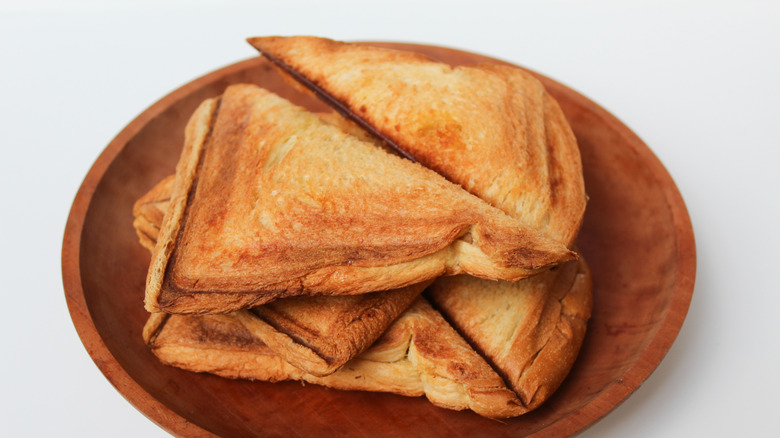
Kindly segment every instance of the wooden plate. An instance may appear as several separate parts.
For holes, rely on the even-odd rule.
[[[578,247],[590,263],[595,281],[594,312],[582,350],[572,372],[557,393],[536,412],[503,422],[488,420],[474,414],[435,408],[423,398],[410,398],[389,394],[341,391],[293,382],[275,384],[229,380],[161,365],[141,340],[141,330],[147,316],[142,303],[149,253],[139,245],[132,226],[132,203],[162,178],[173,173],[183,140],[183,128],[190,114],[203,99],[221,94],[228,84],[243,82],[257,83],[313,111],[326,109],[322,103],[293,91],[262,58],[253,58],[213,72],[184,86],[153,105],[121,131],[95,162],[75,198],[65,231],[62,258],[65,293],[74,324],[90,356],[115,387],[142,413],[173,434],[188,436],[318,436],[324,434],[344,436],[475,436],[566,435],[581,431],[613,409],[647,378],[668,351],[682,324],[692,296],[696,262],[692,228],[683,200],[664,167],[636,135],[609,113],[578,93],[549,79],[539,76],[569,118],[582,150],[586,184],[590,199]],[[378,45],[422,52],[455,65],[490,60],[480,55],[430,46],[378,43]]]

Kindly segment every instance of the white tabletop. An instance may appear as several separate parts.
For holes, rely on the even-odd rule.
[[[780,6],[779,2],[537,1],[530,2],[396,1],[229,1],[216,8],[199,1],[137,1],[131,2],[6,0],[0,6],[0,278],[2,282],[0,385],[0,436],[168,436],[118,395],[87,355],[69,318],[61,282],[60,253],[64,227],[72,200],[90,165],[115,135],[140,112],[173,89],[213,69],[257,55],[243,40],[246,36],[309,34],[349,40],[388,40],[443,45],[487,54],[532,68],[579,90],[620,118],[646,142],[671,172],[687,204],[695,229],[698,257],[696,288],[686,322],[672,349],[656,371],[627,401],[583,434],[588,437],[763,436],[780,431],[780,340],[780,288],[777,281],[780,213]]]

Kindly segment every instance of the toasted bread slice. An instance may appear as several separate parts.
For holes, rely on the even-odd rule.
[[[313,37],[250,37],[249,42],[271,61],[363,127],[418,161],[507,213],[566,245],[571,245],[576,237],[585,209],[586,201],[579,151],[575,138],[559,106],[537,79],[520,69],[502,65],[488,64],[452,67],[415,53],[351,44]]]
[[[372,344],[431,282],[423,283],[389,291],[349,296],[323,297],[298,297],[282,299],[246,310],[237,312],[233,315],[285,361],[310,374],[320,376],[331,374]],[[137,201],[133,210],[135,217],[134,224],[141,244],[150,250],[154,249],[162,219],[169,205],[173,176],[163,180]]]
[[[467,273],[484,278],[518,280],[575,257],[573,252],[419,165],[390,154],[341,131],[308,112],[263,89],[250,85],[233,85],[218,99],[207,99],[193,114],[185,133],[185,144],[172,188],[171,205],[164,218],[148,274],[145,303],[147,310],[177,313],[223,313],[262,304],[281,297],[303,295],[348,295],[406,287],[446,274]]]
[[[133,208],[134,220],[133,224],[142,246],[153,252],[158,237],[163,218],[169,206],[175,175],[169,175],[135,203]],[[381,146],[381,143],[354,123],[334,112],[327,113],[317,113],[321,120],[338,128],[345,132],[358,138]]]
[[[333,374],[321,378],[304,372],[290,365],[277,355],[232,315],[190,315],[152,314],[144,329],[144,339],[158,358],[164,363],[191,371],[212,373],[225,377],[266,381],[299,380],[339,389],[388,392],[409,396],[426,396],[434,405],[455,410],[470,409],[483,416],[494,418],[504,418],[520,415],[526,411],[513,391],[507,389],[501,378],[446,322],[421,296],[384,334],[374,345]]]
[[[592,307],[592,279],[583,257],[577,261],[569,262],[553,270],[515,283],[486,281],[467,276],[447,277],[437,280],[429,290],[429,296],[451,324],[488,360],[516,393],[529,410],[536,408],[556,390],[569,372],[577,356],[585,334]]]
[[[584,214],[586,199],[579,151],[574,136],[558,104],[535,78],[520,69],[494,64],[452,67],[417,54],[307,37],[249,39],[269,60],[377,136],[525,224],[566,245],[573,245]],[[557,309],[577,315],[578,319],[564,318],[562,323],[541,315],[526,327],[514,323],[522,312],[555,312],[554,302],[546,302],[546,294],[561,294],[557,284],[575,278],[585,280],[589,278],[583,265],[573,264],[564,270],[514,284],[505,282],[489,282],[463,276],[436,280],[431,297],[435,305],[496,368],[531,408],[539,405],[555,389],[572,365],[581,344],[591,305],[591,287],[581,287],[572,308]],[[539,362],[549,364],[525,375],[530,353],[548,338],[553,341],[539,353]],[[566,336],[551,337],[549,328],[564,325]],[[517,294],[518,288],[533,288],[534,294]],[[543,385],[529,385],[527,379],[546,381]],[[573,277],[572,268],[584,271]]]

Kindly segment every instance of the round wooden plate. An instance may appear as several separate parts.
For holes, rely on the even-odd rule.
[[[536,412],[502,422],[488,420],[470,412],[458,412],[434,407],[424,399],[378,393],[339,391],[295,382],[271,383],[227,380],[210,375],[193,373],[162,365],[142,342],[141,330],[148,315],[143,308],[144,282],[150,256],[139,244],[132,226],[132,203],[162,178],[173,173],[183,140],[183,129],[190,114],[203,99],[221,94],[228,84],[246,82],[258,84],[313,110],[326,110],[325,105],[296,91],[282,80],[266,61],[258,57],[234,64],[189,83],[160,100],[131,122],[107,147],[90,170],[75,198],[65,231],[62,257],[64,288],[73,322],[89,354],[111,383],[140,411],[172,434],[186,436],[318,436],[323,434],[345,436],[561,436],[584,430],[619,404],[649,376],[669,349],[682,324],[692,296],[696,261],[692,228],[684,203],[670,175],[643,142],[617,119],[591,101],[559,83],[538,76],[565,111],[581,147],[589,203],[578,245],[590,264],[595,282],[595,307],[581,353],[570,375],[554,396]],[[373,44],[421,52],[455,65],[494,60],[475,54],[431,46],[385,43]]]

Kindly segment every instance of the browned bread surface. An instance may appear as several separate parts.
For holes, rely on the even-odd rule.
[[[411,370],[411,358],[400,359],[410,347],[408,333],[398,327],[408,327],[409,316],[405,313],[368,351],[341,368],[321,359],[321,353],[306,346],[345,352],[351,339],[367,340],[382,333],[380,317],[394,311],[391,291],[357,296],[287,298],[229,316],[173,316],[174,325],[166,326],[167,334],[157,345],[155,352],[164,362],[194,371],[210,372],[229,377],[275,381],[289,379],[301,379],[337,388],[396,392],[405,395],[420,395],[418,371]],[[477,345],[478,349],[502,370],[510,370],[504,377],[520,395],[519,399],[506,398],[506,393],[489,385],[481,388],[470,382],[470,407],[483,415],[495,417],[513,416],[538,407],[558,386],[573,362],[582,339],[592,300],[590,277],[585,263],[564,264],[557,270],[517,282],[510,287],[492,287],[502,284],[461,276],[439,279],[430,293],[440,306],[450,310],[449,317],[462,332],[474,340],[496,335],[496,341]],[[416,357],[432,368],[442,367],[434,355],[438,344],[461,345],[462,360],[471,357],[472,367],[483,367],[459,338],[449,334],[452,328],[417,329],[415,349],[428,352]],[[165,179],[135,204],[165,211],[170,188]],[[434,375],[427,378],[429,398],[452,387],[451,381]],[[145,330],[145,339],[156,337],[156,328],[169,315],[153,314]],[[502,315],[485,315],[485,309],[493,308],[488,301],[502,298],[500,305],[513,304]],[[299,362],[316,371],[307,372],[290,365],[288,357],[302,356]],[[160,216],[160,211],[135,208],[138,215],[149,214],[150,223]],[[317,382],[318,366],[337,373]],[[276,331],[258,316],[264,314],[281,329]],[[459,406],[455,402],[438,399],[439,406]],[[507,300],[496,293],[512,293],[515,298]],[[500,408],[490,405],[494,399],[508,407]],[[352,358],[358,348],[340,356]],[[275,348],[269,348],[262,339],[270,339]],[[467,294],[483,294],[482,299],[473,299]],[[484,324],[468,326],[472,320],[481,320]],[[506,345],[505,349],[496,352],[495,345]],[[429,311],[427,319],[440,319]],[[385,379],[389,372],[395,380],[391,382]],[[517,402],[526,405],[523,409],[515,408]],[[360,382],[349,381],[359,376]],[[245,328],[234,327],[240,322]]]
[[[172,190],[171,207],[164,218],[147,279],[146,302],[147,310],[186,313],[226,312],[258,305],[283,296],[330,294],[355,294],[405,287],[445,274],[469,273],[481,277],[517,280],[573,257],[573,253],[421,166],[389,154],[322,121],[318,117],[258,87],[249,85],[229,86],[222,98],[206,100],[192,116],[185,133],[185,143]]]
[[[310,374],[320,376],[331,374],[373,343],[385,330],[414,300],[431,282],[427,282],[395,290],[351,296],[319,297],[297,297],[282,299],[233,314],[237,320],[245,324],[248,329],[286,362]],[[161,221],[169,205],[173,177],[167,177],[137,201],[133,210],[135,217],[134,223],[141,243],[150,250],[154,249]]]
[[[419,54],[347,43],[312,37],[265,37],[248,39],[250,43],[273,62],[282,66],[335,100],[345,112],[422,163],[512,216],[523,220],[526,224],[567,245],[573,244],[583,216],[586,202],[579,150],[574,136],[558,104],[533,76],[517,68],[493,64],[452,67]]]
[[[170,175],[158,183],[148,192],[136,201],[133,208],[134,224],[133,224],[142,246],[153,252],[165,213],[169,206],[175,175]],[[322,121],[337,127],[343,131],[360,139],[378,144],[375,139],[355,124],[334,112],[317,114]]]
[[[373,346],[331,375],[319,377],[304,372],[287,363],[275,354],[232,315],[184,315],[152,314],[144,329],[144,339],[158,358],[164,363],[192,371],[213,373],[226,377],[267,381],[300,380],[339,389],[390,392],[408,396],[425,395],[434,405],[455,410],[471,409],[481,415],[494,418],[503,418],[520,415],[526,411],[512,390],[507,389],[502,380],[490,367],[444,320],[423,298],[419,298],[385,333]]]
[[[592,305],[592,281],[585,260],[581,258],[545,273],[514,283],[486,281],[467,276],[447,277],[437,280],[430,289],[430,298],[445,316],[499,372],[520,397],[527,409],[535,409],[555,391],[567,375],[576,358],[584,337]]]
[[[537,79],[517,68],[490,64],[453,67],[414,53],[377,48],[310,37],[249,38],[249,42],[274,63],[335,104],[344,113],[426,165],[529,226],[566,245],[573,245],[584,213],[586,198],[578,144],[559,106]],[[577,287],[570,302],[584,319],[550,316],[562,308],[544,297],[561,293],[562,272],[556,272],[516,283],[493,282],[462,276],[436,280],[433,297],[437,306],[492,363],[531,408],[537,406],[555,389],[571,367],[581,344],[591,305],[590,288]],[[531,312],[526,327],[515,322],[522,312]],[[550,337],[550,328],[568,329],[566,336]],[[540,351],[536,367],[530,368],[530,356]],[[539,341],[553,340],[544,350],[539,350]],[[570,274],[573,268],[561,270]]]
[[[236,318],[288,363],[313,375],[321,376],[332,374],[374,342],[385,330],[414,300],[432,281],[426,282],[389,291],[347,296],[309,296],[285,298],[235,313]]]

